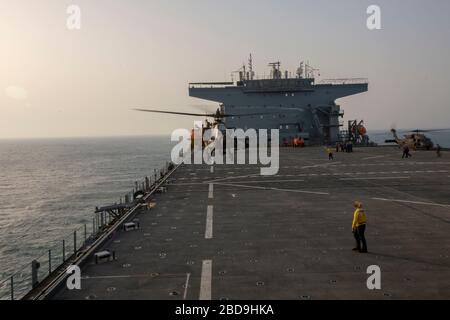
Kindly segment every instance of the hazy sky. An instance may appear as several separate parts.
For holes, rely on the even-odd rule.
[[[347,118],[364,118],[369,129],[390,128],[394,123],[398,128],[421,127],[450,127],[450,18],[450,0],[417,1],[351,0],[278,1],[214,0],[153,1],[91,0],[0,0],[0,138],[24,137],[97,136],[170,133],[176,127],[192,127],[194,118],[180,118],[173,116],[145,114],[129,111],[134,106],[196,111],[191,105],[203,104],[201,100],[188,97],[188,82],[229,80],[231,71],[238,69],[252,51],[257,74],[268,73],[267,62],[281,60],[283,69],[295,70],[301,59],[307,59],[321,70],[321,78],[369,77],[369,92],[337,101],[345,110]],[[378,4],[382,11],[382,31],[369,31],[366,27],[366,10],[369,4]],[[81,31],[69,31],[66,26],[67,8],[71,3],[81,7]]]

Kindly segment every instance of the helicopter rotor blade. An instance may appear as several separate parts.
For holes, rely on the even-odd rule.
[[[439,129],[427,129],[423,130],[417,129],[409,132],[420,133],[424,133],[435,132],[446,131],[450,131],[450,128],[443,128]]]
[[[398,133],[402,134],[413,133],[417,134],[424,133],[428,133],[444,131],[450,131],[450,128],[442,128],[438,129],[416,129],[410,130],[406,129],[398,130]]]
[[[167,114],[181,115],[190,116],[197,116],[208,117],[219,118],[236,117],[240,117],[266,115],[273,114],[275,113],[259,113],[237,114],[231,114],[203,113],[189,113],[185,112],[167,111],[153,109],[135,108],[134,109],[134,110],[142,112],[158,113]]]
[[[214,117],[217,115],[213,114],[197,113],[178,112],[172,111],[167,111],[151,109],[134,108],[135,111],[146,112],[154,113],[171,114],[177,115],[194,116],[210,117]]]
[[[263,113],[260,112],[258,113],[239,114],[221,114],[220,117],[225,117],[223,118],[230,117],[241,117],[252,116],[256,116],[269,115],[278,114],[278,112],[274,112],[270,113],[270,112]]]
[[[196,109],[209,114],[210,113],[212,113],[216,111],[218,106],[213,105],[201,104],[191,104],[193,105],[189,105],[189,107]]]
[[[372,132],[371,131],[370,136],[383,136],[387,135],[392,136],[392,133],[388,131],[384,131],[382,132]]]

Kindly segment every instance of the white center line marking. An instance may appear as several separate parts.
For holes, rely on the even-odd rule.
[[[205,229],[205,239],[212,239],[213,235],[213,207],[212,205],[208,205],[207,210],[206,231]]]
[[[211,183],[210,182],[209,187],[208,198],[211,199],[213,199],[213,186],[215,186]]]
[[[446,204],[442,204],[430,202],[411,201],[405,200],[392,199],[380,198],[372,198],[373,200],[386,201],[403,203],[407,203],[424,205],[437,206],[448,208],[450,208],[450,205]]]
[[[214,173],[214,168],[212,165],[210,168],[210,173]]]
[[[191,274],[189,273],[187,273],[186,276],[185,288],[184,289],[183,300],[186,300],[187,296],[188,287],[189,285],[189,281]]]
[[[211,289],[212,267],[212,260],[203,260],[202,267],[201,278],[200,291],[199,300],[211,300]]]

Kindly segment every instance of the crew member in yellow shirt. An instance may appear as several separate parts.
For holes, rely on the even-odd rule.
[[[328,153],[329,160],[334,160],[333,153],[333,149],[331,147],[327,147],[326,149],[327,155]]]
[[[363,253],[367,253],[367,245],[365,237],[365,233],[367,218],[361,202],[355,200],[354,205],[355,209],[353,217],[352,228],[353,233],[356,240],[356,247],[352,250],[357,251]]]

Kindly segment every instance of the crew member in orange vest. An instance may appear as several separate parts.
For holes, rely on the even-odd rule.
[[[304,147],[305,146],[305,142],[304,142],[303,138],[300,137],[299,141],[299,145],[300,147]]]

